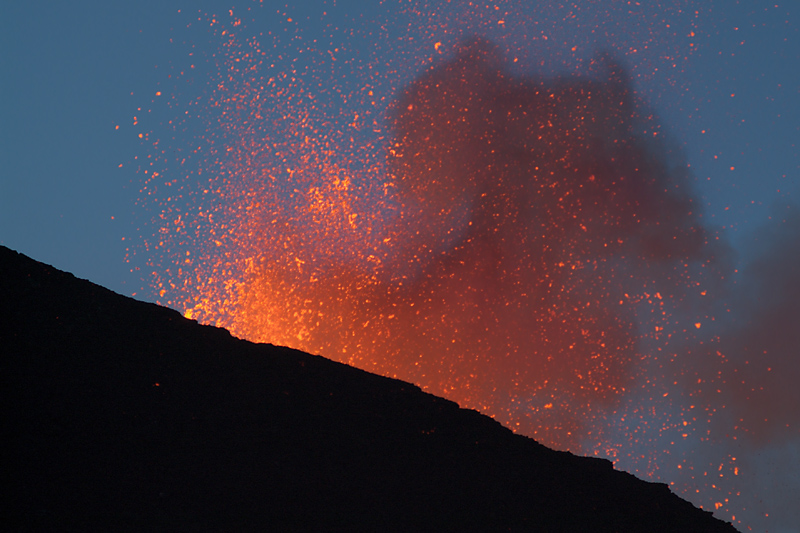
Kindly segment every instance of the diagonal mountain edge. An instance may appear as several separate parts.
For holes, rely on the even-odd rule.
[[[11,531],[76,530],[263,531],[506,531],[735,532],[734,527],[673,494],[665,484],[647,482],[613,468],[610,461],[551,450],[504,427],[492,419],[425,392],[415,385],[384,377],[292,349],[236,339],[223,329],[198,324],[173,310],[123,296],[0,246],[0,343],[6,449],[3,456],[6,484],[13,496],[2,505]]]

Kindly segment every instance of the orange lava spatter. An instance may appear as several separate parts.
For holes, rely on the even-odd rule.
[[[557,76],[534,56],[495,37],[496,27],[551,46],[547,29],[492,8],[479,15],[466,8],[445,18],[417,2],[395,17],[418,22],[426,43],[395,44],[394,26],[378,17],[372,37],[397,51],[391,62],[355,49],[350,32],[338,43],[307,42],[290,12],[277,11],[282,25],[254,36],[233,10],[226,17],[204,16],[222,48],[208,60],[210,85],[198,95],[173,95],[175,110],[200,124],[201,134],[186,141],[185,123],[169,123],[174,141],[154,140],[155,158],[146,165],[142,204],[155,211],[152,234],[143,239],[159,301],[198,321],[225,327],[241,338],[293,347],[413,383],[485,414],[553,448],[608,457],[626,468],[670,482],[686,496],[704,485],[701,503],[726,512],[737,507],[738,485],[708,481],[706,474],[715,468],[729,479],[738,476],[742,460],[729,453],[711,465],[693,457],[688,442],[716,442],[709,428],[726,416],[715,395],[724,374],[713,351],[716,311],[708,302],[727,276],[728,245],[706,226],[686,160],[669,142],[658,118],[634,91],[633,74],[614,53],[599,53],[579,59],[576,70]]]
[[[523,429],[548,445],[579,450],[584,426],[594,407],[608,408],[632,382],[638,335],[631,296],[657,277],[662,289],[681,293],[689,283],[682,263],[703,259],[705,236],[694,210],[686,172],[668,167],[645,132],[658,126],[637,114],[624,73],[609,57],[596,60],[594,77],[563,79],[518,78],[508,73],[501,53],[489,42],[477,39],[462,43],[451,58],[406,87],[390,110],[389,132],[380,161],[370,161],[359,171],[347,167],[301,107],[280,111],[286,138],[278,142],[253,136],[247,127],[280,108],[246,82],[229,99],[220,99],[221,132],[237,132],[233,144],[211,147],[220,212],[208,213],[202,267],[189,269],[182,278],[191,300],[182,302],[188,316],[224,326],[243,338],[287,345],[417,383],[432,391],[516,424],[506,407],[508,390],[528,399]],[[281,160],[274,166],[263,163],[271,153]]]

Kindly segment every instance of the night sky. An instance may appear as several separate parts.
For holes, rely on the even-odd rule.
[[[633,352],[654,352],[637,365],[633,356],[603,366],[628,376],[635,392],[600,399],[593,420],[575,431],[600,430],[605,445],[541,434],[564,447],[617,459],[618,467],[673,484],[674,491],[744,530],[797,531],[800,484],[800,421],[798,417],[798,271],[800,248],[800,70],[799,6],[793,2],[517,2],[431,4],[391,1],[365,9],[357,2],[244,2],[29,3],[0,7],[0,97],[0,243],[123,294],[175,306],[182,312],[220,292],[191,284],[192,275],[176,271],[177,255],[203,258],[186,271],[206,273],[217,256],[208,251],[209,226],[196,225],[188,238],[161,238],[174,214],[270,204],[279,220],[294,189],[243,178],[252,168],[272,165],[252,153],[282,153],[273,183],[303,183],[329,200],[348,200],[353,229],[369,214],[375,222],[371,230],[349,243],[346,228],[318,235],[294,229],[293,276],[315,260],[326,273],[361,261],[358,242],[374,240],[371,257],[392,258],[413,272],[437,272],[475,286],[476,274],[453,269],[446,261],[408,268],[421,244],[409,237],[400,251],[383,247],[385,235],[400,236],[399,226],[423,227],[451,261],[459,260],[458,240],[482,242],[481,229],[466,229],[446,238],[442,231],[486,218],[509,209],[464,199],[474,182],[456,175],[439,190],[427,190],[426,176],[396,159],[374,162],[393,134],[398,147],[440,161],[439,154],[464,153],[452,162],[459,166],[485,132],[472,124],[460,142],[413,137],[437,112],[424,84],[446,85],[465,39],[477,36],[498,54],[488,68],[503,71],[506,82],[479,116],[508,103],[510,94],[539,110],[529,89],[535,79],[554,92],[557,78],[598,91],[614,80],[597,59],[605,51],[625,80],[641,122],[652,127],[658,140],[641,145],[659,164],[679,166],[653,183],[690,191],[669,206],[693,199],[691,224],[702,226],[709,245],[696,253],[688,243],[659,253],[697,259],[683,274],[701,280],[712,302],[682,298],[670,311],[674,325],[684,318],[703,325],[690,335],[676,325],[671,345],[658,335],[644,336]],[[257,138],[240,124],[250,115],[278,116],[286,105],[285,116],[310,111],[322,130],[314,157],[288,140],[255,146],[247,160],[227,155],[219,146]],[[508,413],[525,407],[521,391],[543,390],[537,362],[522,358],[491,367],[499,389],[515,367],[530,386],[508,388],[509,401],[452,390],[453,396],[510,424],[550,421]],[[343,358],[371,370],[415,380],[436,394],[446,394],[447,387],[402,365]],[[338,181],[331,191],[293,174],[316,165],[353,175],[355,195]],[[420,283],[359,312],[368,314],[428,292],[456,300],[462,285],[439,289]],[[681,440],[674,421],[687,418],[691,403],[717,406],[720,412]],[[224,98],[219,83],[228,73],[231,95],[270,94],[244,111]],[[292,127],[265,119],[259,134],[292,137],[309,126],[295,118]],[[200,193],[211,176],[228,173],[238,195]],[[387,186],[386,169],[413,178],[397,180],[399,201],[371,201]],[[231,238],[240,254],[282,243],[271,228],[270,240]],[[427,213],[454,206],[443,219],[410,214],[390,215],[399,203],[416,203]],[[671,220],[654,188],[652,208],[642,221],[654,228]],[[581,98],[562,96],[552,115],[568,123],[573,109],[586,104]],[[247,46],[259,51],[261,63],[239,58],[255,70],[226,70]],[[630,308],[639,329],[652,326],[644,297]],[[613,287],[574,288],[571,299],[593,299]],[[488,366],[435,365],[436,372],[487,372]],[[618,272],[619,257],[642,253],[639,247],[619,250],[603,267]],[[627,314],[601,315],[591,323],[607,331]],[[312,335],[300,339],[300,347],[330,356]],[[222,308],[204,315],[230,327],[237,324]],[[589,221],[625,215],[624,205],[605,199],[612,210]],[[678,284],[651,263],[646,275]],[[239,333],[260,338],[252,319]],[[472,107],[470,88],[452,93]],[[257,301],[244,304],[250,316],[261,310]],[[467,59],[458,79],[473,76]],[[497,339],[477,336],[469,340],[491,344]],[[398,347],[388,341],[375,346],[390,351]],[[372,290],[396,286],[383,279]],[[476,175],[475,169],[464,162],[464,175]],[[299,287],[296,278],[283,277],[283,283]],[[259,202],[246,196],[255,187]],[[309,221],[288,217],[298,227]],[[660,349],[677,354],[665,360]],[[589,235],[606,238],[591,226]],[[667,428],[653,433],[648,424]]]

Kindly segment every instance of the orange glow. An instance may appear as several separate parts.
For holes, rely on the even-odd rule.
[[[467,406],[480,409],[552,446],[576,450],[592,410],[613,406],[631,382],[636,356],[635,306],[641,301],[664,302],[663,290],[632,299],[627,294],[659,273],[648,267],[697,252],[696,220],[667,211],[665,200],[684,212],[685,195],[665,199],[658,179],[630,188],[647,161],[638,145],[650,141],[630,136],[631,124],[650,121],[637,115],[618,67],[604,59],[608,80],[556,85],[511,77],[497,48],[483,40],[463,44],[458,54],[410,85],[392,106],[386,148],[355,164],[341,155],[360,152],[342,134],[322,133],[314,119],[316,103],[298,87],[282,88],[272,77],[264,88],[248,66],[258,42],[243,46],[229,35],[229,63],[214,104],[223,112],[215,128],[226,135],[225,144],[204,147],[213,177],[203,193],[204,208],[171,216],[161,232],[159,246],[176,249],[163,239],[185,238],[187,225],[196,228],[199,250],[180,259],[179,275],[157,291],[191,318],[227,327],[238,337],[294,347],[415,383]],[[279,141],[255,136],[245,124],[270,114],[280,116],[285,129]],[[513,410],[498,393],[511,385],[517,398],[552,397],[543,410]],[[347,128],[358,128],[365,111],[354,112]],[[661,280],[680,293],[681,277]],[[666,216],[673,226],[669,233],[660,234]]]
[[[168,122],[175,139],[149,132],[138,137],[153,140],[153,158],[140,159],[144,201],[154,214],[152,235],[144,235],[155,295],[190,319],[227,328],[238,337],[301,349],[383,375],[400,378],[483,413],[553,448],[608,457],[643,476],[675,475],[675,491],[694,492],[702,475],[680,451],[709,440],[707,428],[723,408],[705,399],[722,396],[721,376],[695,375],[691,365],[699,356],[685,348],[717,328],[712,313],[702,306],[716,297],[715,236],[706,229],[687,163],[668,147],[657,118],[637,97],[624,69],[611,57],[587,58],[564,78],[537,73],[539,62],[518,45],[477,39],[460,42],[447,24],[431,24],[407,61],[367,60],[339,42],[301,43],[303,20],[279,17],[293,44],[247,35],[247,23],[232,16],[215,18],[210,29],[223,44],[212,62],[188,74],[187,85],[195,84],[207,65],[214,72],[205,93],[187,102],[163,89],[179,113]],[[517,24],[517,16],[495,14],[478,27],[504,32]],[[545,44],[581,54],[588,46],[554,38]],[[202,123],[202,135],[185,140],[181,129],[192,121]],[[706,507],[731,508],[711,490],[702,500]],[[715,460],[709,472],[740,474]]]

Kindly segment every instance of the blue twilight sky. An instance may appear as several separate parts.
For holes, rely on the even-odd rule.
[[[185,60],[188,48],[169,44],[169,39],[195,39],[200,45],[212,37],[206,31],[186,28],[186,19],[177,11],[225,12],[229,6],[223,2],[124,2],[78,1],[5,3],[0,8],[0,203],[0,243],[127,295],[141,290],[142,280],[131,275],[125,259],[126,241],[139,237],[133,219],[140,178],[129,161],[145,152],[130,121],[139,108],[149,109],[165,66]],[[776,203],[800,202],[800,105],[798,101],[800,45],[797,22],[800,5],[793,2],[730,2],[692,2],[714,19],[695,40],[698,48],[678,74],[679,86],[658,85],[659,79],[645,80],[646,96],[684,148],[697,177],[708,213],[721,226],[734,226],[733,240],[767,221],[769,207]],[[292,9],[298,13],[323,10],[325,2],[293,2]],[[354,12],[358,2],[338,2],[338,10]]]
[[[205,14],[223,14],[233,7],[258,5],[256,0],[202,1],[139,0],[135,2],[71,1],[0,2],[0,244],[124,294],[155,300],[142,276],[126,261],[126,249],[141,240],[141,216],[136,205],[142,181],[133,158],[146,156],[152,148],[138,136],[171,117],[169,110],[154,104],[154,94],[165,86],[168,69],[187,63],[192,44],[196,50],[218,50],[220,44],[208,27]],[[547,53],[560,57],[571,43],[615,51],[629,70],[637,90],[661,118],[674,140],[682,147],[697,179],[696,184],[711,223],[724,231],[745,260],[751,252],[749,236],[768,221],[775,210],[800,201],[800,2],[793,0],[630,2],[622,0],[569,2],[503,1],[527,12],[553,35],[546,46],[532,43],[532,55]],[[264,1],[259,8],[295,17],[308,39],[326,33],[321,12],[327,12],[327,23],[342,29],[371,21],[374,13],[390,13],[398,2],[308,1],[285,3]],[[625,26],[634,12],[636,20],[653,20],[652,40],[637,42],[649,30]],[[364,38],[355,42],[371,53],[392,53],[392,48]],[[669,38],[663,36],[664,12],[671,16]],[[570,22],[573,10],[589,25]],[[783,453],[795,458],[799,455],[796,444]],[[789,527],[787,520],[770,523],[772,528]],[[453,8],[464,10],[468,2],[456,1]],[[399,78],[410,81],[416,73],[409,71]],[[134,265],[144,265],[144,257],[134,256]]]

